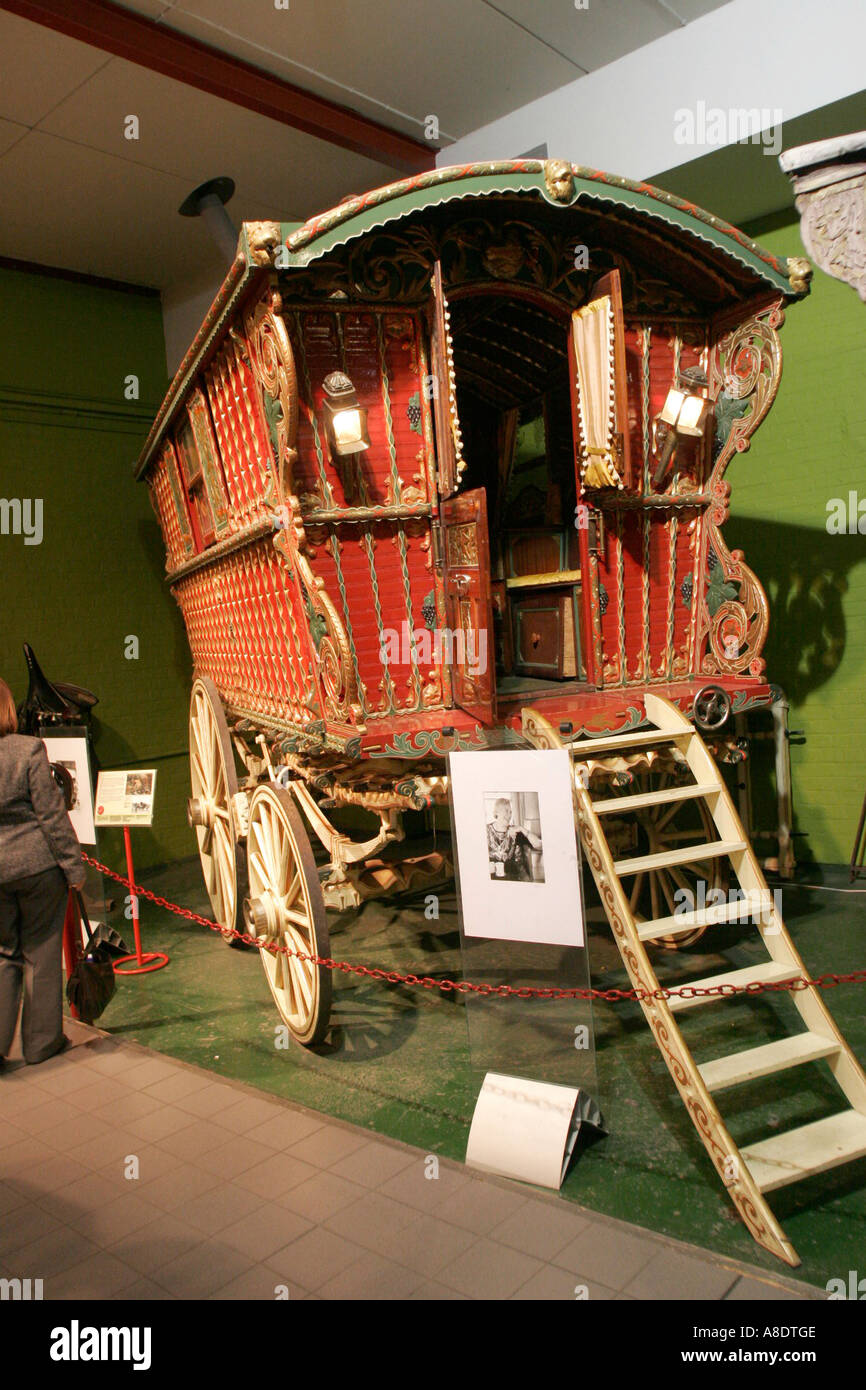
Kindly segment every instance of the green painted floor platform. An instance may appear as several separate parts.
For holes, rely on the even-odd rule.
[[[462,1160],[481,1076],[471,1065],[465,1004],[461,996],[385,984],[355,976],[335,974],[332,1042],[315,1053],[277,1046],[279,1021],[256,951],[231,949],[215,933],[142,902],[144,949],[168,951],[172,963],[160,972],[123,980],[98,1026],[155,1050],[450,1158]],[[687,1117],[636,1003],[594,1004],[598,1096],[610,1134],[586,1147],[564,1181],[562,1199],[781,1273],[785,1268],[755,1245],[735,1214]],[[822,1286],[866,1265],[866,1159],[772,1194],[770,1202],[803,1261],[794,1277]],[[460,979],[460,943],[454,895],[442,895],[439,920],[426,920],[422,898],[368,903],[356,914],[330,918],[332,956],[401,972]],[[842,873],[825,877],[825,888],[796,884],[783,887],[783,916],[811,973],[847,972],[866,966],[866,918],[863,895],[829,890],[848,886]],[[720,1096],[722,1113],[739,1144],[824,1117],[845,1105],[825,1063],[813,1063]],[[782,1036],[798,1025],[790,1000],[778,994],[715,1004],[690,1021],[687,1036],[701,1056],[731,1053]],[[665,953],[658,966],[661,983],[676,984],[685,967],[692,977],[756,962],[762,954],[754,930],[719,954],[708,951],[709,934],[688,953]],[[141,876],[144,886],[205,915],[210,913],[196,858]],[[866,1060],[866,986],[846,985],[827,991],[826,1000],[859,1059]],[[597,909],[590,911],[590,955],[594,985],[604,988],[629,985],[609,932]],[[118,913],[112,922],[131,940],[131,927]]]

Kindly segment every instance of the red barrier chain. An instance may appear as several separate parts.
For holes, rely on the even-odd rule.
[[[487,997],[491,996],[559,1000],[579,999],[618,1002],[629,1000],[683,998],[800,991],[811,987],[828,988],[851,983],[866,983],[866,968],[847,974],[828,973],[812,979],[800,977],[774,982],[753,981],[742,985],[724,984],[708,987],[683,986],[679,988],[650,990],[636,989],[618,989],[517,987],[465,981],[438,980],[431,977],[400,973],[309,954],[234,930],[228,931],[212,920],[180,906],[129,880],[82,852],[82,859],[95,870],[128,888],[133,893],[174,914],[218,932],[227,940],[235,939],[271,954],[286,954],[325,968],[391,983]]]

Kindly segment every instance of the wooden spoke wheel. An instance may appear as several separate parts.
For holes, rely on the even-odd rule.
[[[247,931],[260,940],[311,956],[328,957],[330,948],[324,900],[310,842],[291,792],[268,783],[258,786],[251,799],[248,838],[249,897],[246,906]],[[330,969],[288,953],[277,954],[263,949],[259,953],[279,1014],[298,1042],[308,1047],[323,1041],[329,1025],[332,983]]]
[[[190,717],[190,750],[192,795],[188,805],[188,820],[196,833],[203,873],[215,920],[220,924],[225,939],[233,946],[244,945],[230,934],[241,929],[245,862],[244,848],[237,841],[230,800],[239,790],[233,749],[219,693],[210,678],[197,678],[192,689]]]
[[[713,859],[643,871],[622,879],[636,921],[652,920],[700,908],[714,890],[727,891],[729,873],[725,860]],[[660,803],[632,812],[638,828],[638,845],[634,855],[654,854],[719,839],[709,808],[700,799]],[[634,784],[622,790],[624,795],[661,790],[682,784],[669,770],[654,770],[636,775]],[[700,925],[683,933],[656,938],[651,944],[674,950],[686,948],[696,943],[709,928]]]

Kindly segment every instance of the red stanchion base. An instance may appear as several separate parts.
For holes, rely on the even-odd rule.
[[[170,959],[167,954],[156,952],[142,953],[140,961],[138,955],[134,953],[130,955],[118,958],[114,963],[114,973],[118,975],[134,975],[156,971],[168,965]],[[128,962],[135,962],[135,967],[120,969]]]

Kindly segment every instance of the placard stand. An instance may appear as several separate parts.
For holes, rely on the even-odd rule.
[[[586,1122],[598,1129],[603,1127],[601,1115],[591,1096],[577,1088],[488,1072],[477,1100],[467,1147],[466,1166],[557,1190],[562,1185],[581,1125]]]
[[[494,992],[465,995],[471,1068],[482,1075],[465,1158],[468,1166],[558,1190],[563,1183],[581,1126],[585,1123],[604,1133],[603,1117],[593,1096],[598,1093],[579,845],[574,828],[571,771],[567,756],[536,750],[453,754],[449,758],[449,795],[455,851],[455,871],[464,979],[486,982]],[[488,827],[500,808],[509,809],[522,837],[541,853],[543,876],[535,869],[496,875],[493,855],[501,830],[491,837]],[[519,994],[528,984],[541,998]]]
[[[114,963],[114,974],[126,976],[152,972],[165,967],[169,962],[169,956],[161,952],[153,952],[143,953],[141,939],[137,897],[133,886],[135,882],[130,831],[129,826],[123,826],[124,839],[135,945],[135,953],[121,957]],[[120,968],[129,962],[135,962],[135,966]]]

